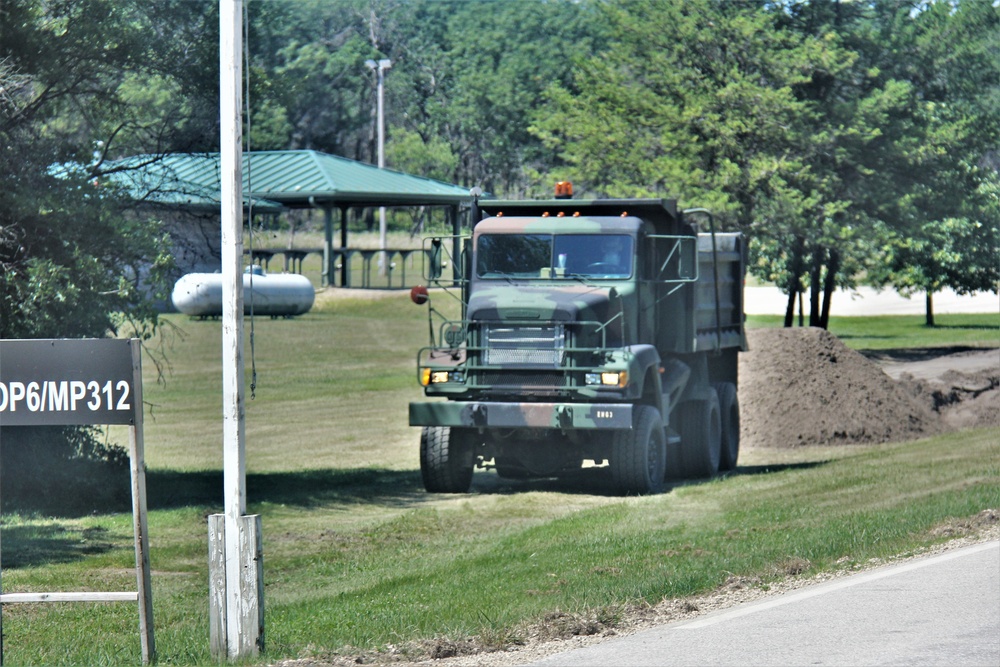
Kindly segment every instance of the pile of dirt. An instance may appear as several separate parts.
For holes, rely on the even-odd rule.
[[[910,385],[893,380],[873,361],[846,346],[830,332],[816,328],[748,329],[749,351],[740,355],[739,399],[741,407],[741,447],[790,447],[813,445],[878,443],[909,440],[934,435],[951,429],[935,411],[930,400]]]
[[[918,377],[906,372],[902,373],[899,379],[901,383],[910,386],[915,394],[922,397],[927,397],[946,425],[956,430],[968,428],[1000,427],[1000,353],[993,351],[993,357],[997,362],[997,366],[991,369],[968,372],[949,370],[938,377],[924,378]]]

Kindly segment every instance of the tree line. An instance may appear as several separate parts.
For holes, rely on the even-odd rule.
[[[365,60],[388,58],[393,62],[386,78],[387,166],[509,197],[547,195],[554,180],[572,179],[580,197],[668,196],[713,210],[721,226],[750,236],[753,274],[778,284],[789,296],[786,323],[791,325],[797,294],[809,294],[810,324],[826,327],[833,290],[859,282],[930,294],[947,286],[960,292],[997,290],[1000,229],[1000,7],[990,0],[677,0],[246,0],[246,143],[251,150],[311,149],[375,163],[374,77]],[[119,156],[218,149],[218,3],[214,0],[5,0],[0,12],[0,336],[100,335],[119,326],[122,312],[143,323],[156,320],[136,282],[154,279],[170,263],[155,221],[123,215],[130,202],[93,184]],[[57,175],[51,167],[61,163],[83,166]]]

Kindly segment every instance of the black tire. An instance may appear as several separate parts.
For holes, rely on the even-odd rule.
[[[470,489],[474,467],[474,440],[464,430],[447,427],[424,427],[422,430],[420,448],[420,461],[422,478],[426,491],[434,493],[466,493]]]
[[[709,399],[686,401],[678,407],[681,411],[680,430],[681,443],[679,448],[678,475],[683,478],[705,478],[717,474],[720,464],[722,439],[719,400],[715,390],[711,389]]]
[[[736,468],[739,454],[740,440],[740,419],[739,406],[736,386],[731,383],[719,383],[714,386],[719,400],[721,424],[721,453],[719,469],[723,471],[730,471]]]
[[[651,406],[641,405],[635,407],[633,417],[633,429],[626,431],[615,431],[610,461],[613,480],[618,490],[626,494],[654,494],[662,492],[664,486],[666,451],[666,437],[659,412]]]

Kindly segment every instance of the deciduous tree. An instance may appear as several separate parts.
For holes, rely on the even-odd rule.
[[[106,151],[118,138],[141,136],[144,127],[127,94],[129,78],[143,74],[146,50],[143,16],[135,4],[104,0],[45,2],[10,0],[0,5],[0,248],[0,338],[101,337],[116,333],[128,321],[131,333],[148,334],[157,323],[153,305],[169,257],[155,222],[134,217],[113,188],[103,187],[95,172]],[[127,488],[127,474],[119,466],[118,475],[106,480],[87,462],[102,460],[123,463],[123,457],[105,449],[88,429],[50,429],[42,433],[24,428],[3,428],[0,471],[4,478],[5,500],[11,500],[12,481],[42,469],[26,470],[23,466],[43,465],[46,473],[29,491],[66,499],[65,509],[76,507],[87,491],[84,482],[73,487],[73,497],[57,496],[69,476],[80,475],[91,482],[94,493],[101,496],[107,488]],[[66,464],[82,464],[87,472],[67,473]]]

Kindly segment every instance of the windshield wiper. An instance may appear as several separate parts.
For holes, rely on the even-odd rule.
[[[480,275],[480,279],[490,280],[493,279],[502,278],[512,285],[514,284],[514,276],[502,271],[488,271],[484,274]]]
[[[562,278],[569,278],[574,280],[588,287],[598,287],[593,283],[589,281],[593,277],[586,274],[574,273],[564,273]]]

